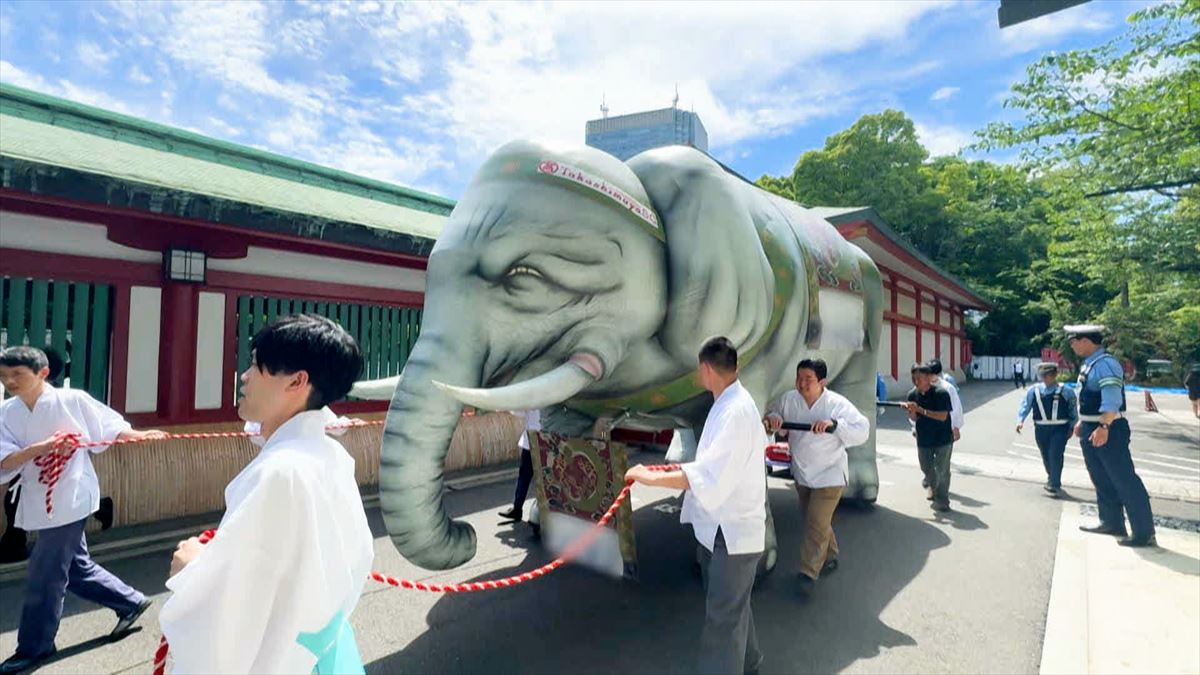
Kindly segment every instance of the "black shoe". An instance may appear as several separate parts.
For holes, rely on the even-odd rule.
[[[1148,537],[1138,538],[1126,537],[1119,540],[1118,543],[1121,546],[1138,548],[1147,547],[1156,547],[1157,545],[1155,534]]]
[[[932,502],[931,507],[934,511],[941,512],[949,512],[951,509],[949,505],[944,503]]]
[[[1102,524],[1094,527],[1083,526],[1079,526],[1080,531],[1087,533],[1102,534],[1120,537],[1125,537],[1127,533],[1124,529],[1115,528],[1107,525]]]
[[[152,605],[152,601],[148,597],[139,604],[137,608],[128,614],[119,618],[118,623],[111,632],[109,636],[112,639],[120,638],[129,632],[133,625],[148,608]]]
[[[523,518],[522,510],[515,507],[511,507],[497,514],[505,521],[515,521],[513,522],[521,521]]]
[[[1044,485],[1043,489],[1047,492],[1052,494],[1057,493],[1059,488],[1053,487],[1048,483]]]
[[[1057,499],[1061,498],[1063,495],[1061,488],[1048,488],[1046,496],[1050,498]]]
[[[13,675],[34,669],[56,653],[57,649],[54,646],[48,651],[39,656],[29,657],[14,654],[14,655],[0,664],[0,675]]]
[[[99,508],[95,515],[96,519],[100,522],[102,531],[110,529],[113,523],[114,517],[114,508],[112,499],[109,497],[105,497],[100,500]]]
[[[837,570],[838,566],[838,560],[835,558],[826,561],[822,567],[820,571],[821,576],[831,573]]]
[[[807,599],[811,597],[815,588],[815,580],[802,573],[798,575],[798,580],[796,590],[798,596],[802,599]]]

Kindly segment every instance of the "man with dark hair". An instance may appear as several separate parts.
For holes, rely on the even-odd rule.
[[[1079,437],[1087,470],[1096,490],[1100,524],[1094,527],[1080,527],[1087,532],[1121,536],[1121,546],[1146,547],[1156,546],[1155,528],[1148,494],[1133,464],[1129,446],[1131,436],[1129,424],[1125,417],[1124,373],[1120,363],[1102,347],[1102,337],[1105,327],[1098,325],[1064,326],[1072,352],[1085,360],[1080,368],[1078,382],[1079,414],[1074,433]],[[1132,537],[1126,537],[1125,518],[1127,512],[1133,532]]]
[[[714,404],[708,414],[694,460],[671,472],[654,472],[639,464],[628,471],[625,479],[648,485],[686,490],[680,522],[692,524],[699,545],[697,551],[706,590],[706,614],[698,652],[698,673],[735,674],[757,672],[761,662],[751,606],[751,595],[759,560],[765,548],[766,520],[766,482],[763,455],[766,439],[755,402],[737,379],[737,350],[727,338],[717,337],[706,341],[699,352],[698,380],[714,396]]]
[[[1075,393],[1057,382],[1057,364],[1046,362],[1037,365],[1037,370],[1043,382],[1029,389],[1019,409],[1016,428],[1018,435],[1022,431],[1026,417],[1032,412],[1035,426],[1035,441],[1039,449],[1048,478],[1044,489],[1051,496],[1056,498],[1060,496],[1065,450],[1073,425],[1077,418]]]
[[[951,399],[951,424],[954,442],[958,442],[961,437],[961,431],[965,421],[960,395],[957,387],[948,374],[944,373],[942,364],[938,358],[931,358],[927,363],[934,378],[933,382],[947,391]]]
[[[779,433],[783,422],[812,424],[811,432],[785,431],[791,451],[791,469],[806,524],[799,579],[799,591],[804,598],[810,595],[819,576],[837,569],[839,549],[832,527],[832,518],[847,481],[848,471],[847,448],[866,442],[870,432],[870,423],[848,399],[826,388],[827,365],[822,359],[804,359],[797,365],[796,388],[783,394],[769,409],[763,421],[769,433]]]
[[[302,315],[281,318],[258,333],[251,342],[252,362],[243,375],[239,415],[265,439],[259,455],[225,488],[226,510],[213,540],[203,545],[195,538],[180,542],[172,561],[167,588],[173,592],[159,616],[163,634],[169,641],[177,672],[275,672],[364,673],[348,618],[356,605],[373,561],[373,543],[355,477],[354,462],[342,445],[326,436],[326,426],[337,420],[326,405],[345,397],[364,365],[358,345],[344,329],[324,316]]]
[[[912,365],[911,372],[916,386],[911,390],[904,405],[915,424],[919,463],[928,485],[927,497],[932,503],[932,509],[941,512],[949,511],[950,460],[953,442],[953,433],[950,420],[951,400],[947,391],[934,383],[934,376],[929,365],[916,363]]]
[[[45,353],[34,347],[16,346],[0,351],[0,381],[11,398],[0,404],[0,483],[19,479],[23,495],[16,510],[14,525],[38,533],[29,561],[26,590],[15,654],[0,665],[0,675],[33,669],[56,651],[54,641],[59,627],[66,590],[116,611],[118,621],[110,636],[123,637],[152,602],[93,561],[88,553],[84,529],[87,518],[99,508],[100,486],[90,456],[105,451],[108,445],[79,450],[72,445],[72,438],[81,442],[155,438],[165,435],[159,431],[136,431],[117,413],[79,389],[58,389],[46,381],[50,371]],[[48,460],[61,460],[57,475],[53,469],[56,463]]]

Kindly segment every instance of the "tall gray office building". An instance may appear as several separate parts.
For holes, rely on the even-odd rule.
[[[591,120],[586,123],[586,144],[609,153],[623,161],[645,150],[672,145],[688,145],[707,152],[708,140],[706,130],[697,114],[672,107],[663,109]]]

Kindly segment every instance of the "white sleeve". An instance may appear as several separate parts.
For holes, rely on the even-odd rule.
[[[15,453],[23,449],[19,443],[11,433],[4,422],[3,418],[0,418],[0,461]],[[9,470],[0,469],[0,484],[8,483],[14,480],[20,473],[23,465],[19,465]]]
[[[81,411],[83,415],[90,441],[108,441],[115,440],[120,433],[130,430],[132,426],[121,415],[104,404],[97,401],[85,392],[74,390]],[[88,449],[95,454],[107,450],[109,446],[96,446]]]
[[[951,386],[947,387],[951,400],[951,424],[952,428],[959,429],[963,427],[964,418],[962,405],[958,391],[956,387]]]
[[[293,605],[292,596],[310,580],[301,568],[307,556],[299,556],[304,536],[302,520],[307,517],[302,501],[296,499],[295,478],[288,472],[277,471],[265,475],[203,550],[189,565],[166,583],[172,593],[160,614],[161,629],[170,644],[175,674],[208,673],[250,673],[263,650],[277,651],[279,624],[290,619],[287,609]],[[299,626],[289,631],[293,640],[300,630]]]
[[[709,513],[716,513],[730,497],[740,482],[740,472],[745,467],[738,459],[745,449],[739,447],[747,437],[747,431],[741,428],[736,414],[731,411],[727,411],[714,421],[717,427],[712,439],[703,452],[697,452],[697,461],[681,465],[681,469],[688,478],[689,489],[699,502],[703,509]]]
[[[838,425],[834,433],[846,448],[857,446],[867,441],[870,433],[870,421],[848,400],[841,396],[834,414]]]

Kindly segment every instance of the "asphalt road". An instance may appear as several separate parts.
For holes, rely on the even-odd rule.
[[[841,569],[819,584],[815,598],[805,604],[792,596],[801,540],[795,495],[786,479],[771,478],[771,495],[780,541],[780,566],[757,589],[753,602],[768,673],[821,672],[1034,672],[1037,667],[1051,576],[1060,503],[1028,497],[1008,481],[956,476],[952,485],[954,513],[936,518],[919,490],[916,470],[884,463],[880,504],[866,512],[844,505],[834,521],[842,550]],[[440,596],[371,585],[352,618],[369,673],[690,673],[703,613],[701,586],[693,571],[694,541],[673,510],[679,498],[668,491],[640,489],[635,493],[640,572],[638,583],[610,579],[573,567],[518,588],[453,596]],[[431,576],[402,561],[384,536],[377,541],[377,569],[393,575],[447,582],[495,578],[527,570],[548,560],[527,526],[500,526],[494,513],[509,500],[510,485],[495,484],[447,494],[449,511],[474,523],[479,533],[479,553],[468,567]],[[157,603],[142,622],[148,628],[112,645],[99,639],[115,622],[112,614],[69,596],[58,642],[63,657],[39,671],[47,673],[148,672],[156,640]],[[169,551],[110,563],[109,569],[162,601]],[[0,652],[12,652],[19,615],[20,585],[0,585]],[[382,534],[378,512],[371,512],[373,526]]]
[[[1142,393],[1129,393],[1127,400],[1127,415],[1132,429],[1131,451],[1138,471],[1142,476],[1187,480],[1200,482],[1200,421],[1193,417],[1185,395],[1158,395],[1153,398],[1160,412],[1146,412]],[[962,438],[955,446],[955,453],[962,452],[1010,457],[1015,461],[1042,462],[1034,439],[1032,420],[1028,419],[1021,435],[1015,432],[1015,418],[1025,390],[1015,389],[1011,383],[995,382],[971,382],[960,390],[966,415]],[[913,443],[903,411],[889,408],[880,419],[878,442],[909,447]],[[1078,438],[1072,437],[1067,446],[1065,466],[1083,469],[1084,465]]]
[[[819,583],[815,597],[806,603],[793,596],[802,532],[795,496],[786,478],[770,478],[771,497],[780,543],[780,567],[755,590],[754,607],[767,673],[851,672],[923,672],[1033,673],[1038,670],[1062,503],[1046,498],[1030,483],[955,473],[950,515],[935,515],[925,501],[918,470],[891,455],[880,455],[881,490],[878,505],[867,511],[843,504],[834,521],[842,552],[840,569]],[[637,488],[634,497],[640,576],[638,583],[611,579],[572,566],[518,588],[445,597],[370,584],[352,619],[369,673],[691,673],[703,612],[702,591],[692,563],[695,546],[689,529],[678,524],[678,496],[669,491]],[[166,547],[132,558],[99,561],[158,601],[141,622],[146,628],[113,645],[102,639],[116,621],[113,614],[69,595],[58,640],[61,656],[39,673],[147,673],[158,638],[156,624],[170,552]],[[531,569],[549,560],[527,526],[500,525],[495,514],[510,500],[511,485],[496,483],[446,493],[449,512],[474,524],[480,540],[476,558],[464,568],[432,575],[403,561],[384,535],[378,510],[368,510],[376,535],[376,569],[395,576],[441,582],[495,579]],[[972,385],[963,389],[969,416],[962,449],[1028,462],[1011,454],[1017,440],[1011,428],[1019,394],[998,385]],[[1186,431],[1159,431],[1158,446],[1138,442],[1153,437],[1156,420],[1131,411],[1139,470],[1150,470],[1141,457],[1149,450],[1175,458],[1162,461],[1182,466],[1197,453]],[[0,656],[14,650],[22,593],[19,582],[0,583]],[[902,419],[890,411],[880,435],[881,442],[912,447],[905,428],[887,428]],[[1154,500],[1155,511],[1198,519],[1200,504]],[[1072,490],[1073,499],[1091,499],[1086,491]]]

